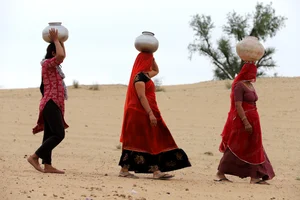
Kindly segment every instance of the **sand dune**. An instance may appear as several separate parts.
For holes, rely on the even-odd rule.
[[[125,179],[117,177],[119,169],[118,162],[121,151],[118,147],[126,89],[126,85],[100,86],[98,91],[89,90],[85,87],[74,89],[70,87],[69,92],[69,99],[66,103],[66,119],[70,127],[67,131],[65,140],[53,151],[53,163],[57,168],[66,170],[66,175],[51,175],[38,173],[27,163],[26,158],[41,144],[42,134],[32,135],[31,130],[37,120],[38,106],[40,98],[39,89],[0,90],[0,120],[1,124],[0,151],[0,200],[24,200],[28,199],[43,200],[63,199],[70,200],[84,200],[88,198],[95,200],[123,199],[144,200],[176,200],[180,199],[191,200],[230,200],[234,199],[253,200],[300,200],[300,109],[299,105],[300,93],[300,78],[266,78],[257,80],[256,87],[259,96],[258,107],[261,118],[265,148],[273,165],[276,175],[270,186],[258,185],[249,185],[249,180],[230,177],[235,183],[218,183],[213,181],[221,154],[218,150],[221,132],[226,119],[229,106],[229,90],[225,88],[226,81],[205,82],[196,84],[164,87],[166,92],[158,92],[157,97],[162,114],[172,133],[178,145],[187,152],[193,167],[174,172],[175,178],[169,181],[156,181],[143,174],[139,180]]]

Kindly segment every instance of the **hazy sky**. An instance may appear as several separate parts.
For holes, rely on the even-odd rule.
[[[134,39],[145,30],[154,32],[160,43],[159,49],[154,55],[160,68],[159,78],[162,78],[164,84],[178,84],[191,83],[209,80],[213,79],[212,66],[208,58],[194,54],[192,61],[188,59],[189,53],[187,47],[193,40],[194,31],[188,26],[192,15],[199,14],[211,15],[213,21],[216,27],[213,33],[214,43],[222,34],[222,27],[226,21],[226,14],[234,10],[240,14],[253,13],[257,1],[251,0],[246,1],[236,0],[211,0],[207,1],[201,0],[126,0],[111,0],[107,1],[93,0],[53,0],[49,1],[41,0],[1,0],[0,13],[0,24],[1,28],[0,39],[0,88],[9,88],[39,87],[41,78],[41,69],[40,62],[45,54],[47,45],[42,38],[42,30],[52,21],[60,21],[69,31],[69,40],[65,43],[67,56],[63,64],[67,85],[72,84],[73,80],[78,80],[80,84],[115,84],[119,83],[127,84],[134,60],[138,52],[134,46]],[[300,41],[299,36],[300,0],[274,0],[273,3],[276,13],[287,17],[286,27],[278,32],[275,38],[269,40],[262,45],[275,47],[277,51],[274,58],[279,66],[276,71],[281,76],[300,76],[300,67],[298,61]],[[260,0],[266,4],[271,1]],[[275,71],[270,71],[271,76]]]

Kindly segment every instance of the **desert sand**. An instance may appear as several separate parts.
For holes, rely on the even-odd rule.
[[[164,87],[165,91],[157,93],[157,99],[163,116],[179,147],[184,149],[190,158],[192,167],[173,172],[175,179],[164,181],[151,179],[151,175],[139,175],[141,179],[126,179],[118,177],[119,168],[118,163],[121,152],[119,138],[121,127],[126,90],[126,86],[120,85],[100,85],[98,90],[89,90],[87,85],[76,89],[69,87],[69,99],[66,103],[66,120],[70,127],[66,132],[65,140],[53,151],[53,165],[59,169],[65,169],[65,175],[39,173],[30,166],[26,160],[41,144],[43,132],[34,135],[30,132],[35,125],[38,115],[38,107],[41,96],[38,88],[6,90],[0,90],[0,120],[1,124],[0,151],[0,200],[53,200],[57,199],[76,200],[84,200],[89,199],[98,200],[121,199],[144,200],[176,200],[180,199],[191,200],[233,200],[237,199],[250,200],[300,200],[300,109],[299,105],[300,93],[300,78],[260,78],[255,85],[260,99],[257,104],[262,124],[264,146],[276,173],[276,177],[270,181],[270,185],[249,185],[249,179],[241,179],[229,176],[233,183],[223,183],[213,181],[219,161],[222,155],[217,149],[221,140],[220,135],[226,119],[229,108],[229,91],[226,87],[227,81],[213,81],[187,85],[169,86]]]

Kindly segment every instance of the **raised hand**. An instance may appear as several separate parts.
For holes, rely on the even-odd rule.
[[[58,30],[53,28],[52,27],[49,31],[49,37],[52,41],[53,42],[59,41],[58,40]]]

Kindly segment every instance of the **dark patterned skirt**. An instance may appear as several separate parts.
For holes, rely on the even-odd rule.
[[[250,164],[245,162],[241,160],[232,153],[229,148],[227,148],[223,155],[218,168],[219,172],[226,174],[237,176],[241,178],[244,178],[249,177],[259,179],[268,180],[272,179],[275,175],[273,168],[270,162],[266,153],[267,152],[264,152],[265,156],[265,162],[261,164],[255,165]]]
[[[121,167],[125,167],[129,169],[129,171],[133,171],[136,173],[152,173],[157,170],[161,170],[159,171],[164,172],[172,171],[188,167],[192,166],[191,165],[187,156],[185,152],[181,149],[176,149],[161,153],[156,155],[152,155],[148,153],[132,151],[123,149],[119,164]]]

